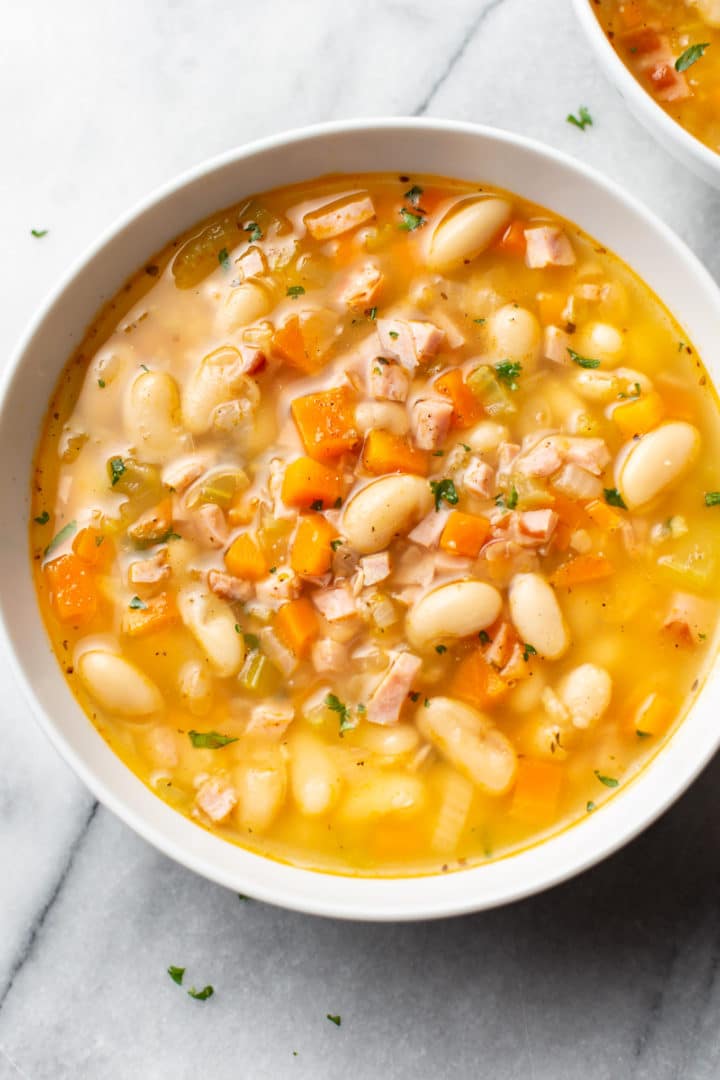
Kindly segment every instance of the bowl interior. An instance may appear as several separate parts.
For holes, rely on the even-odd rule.
[[[390,920],[435,917],[484,908],[522,897],[566,878],[597,861],[636,834],[679,795],[711,756],[720,740],[715,715],[720,695],[717,666],[688,717],[650,766],[597,813],[546,842],[482,867],[436,877],[370,880],[301,870],[249,853],[202,830],[154,796],[113,754],[76,703],[54,658],[39,612],[28,567],[27,523],[31,461],[45,410],[60,370],[96,311],[151,254],[196,221],[249,193],[331,172],[386,170],[435,172],[505,187],[572,220],[628,262],[671,309],[701,354],[717,387],[720,377],[720,293],[696,259],[672,233],[614,186],[567,157],[519,137],[474,126],[437,121],[386,120],[330,125],[271,138],[209,162],[150,198],[103,238],[69,274],[31,327],[6,371],[0,404],[0,453],[7,465],[0,473],[0,540],[5,555],[0,566],[0,604],[4,632],[16,672],[49,737],[96,795],[145,838],[190,868],[243,893],[300,910],[343,917]]]

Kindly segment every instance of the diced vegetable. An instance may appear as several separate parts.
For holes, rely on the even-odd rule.
[[[288,464],[285,470],[282,487],[282,498],[286,505],[303,509],[325,509],[333,507],[343,499],[344,485],[341,475],[331,468],[309,457],[301,457]]]
[[[490,522],[484,516],[465,513],[454,509],[449,516],[440,538],[440,546],[451,553],[475,559],[490,533]]]
[[[618,529],[622,526],[623,520],[622,516],[604,501],[598,499],[588,502],[585,506],[585,512],[591,520],[597,527],[606,532],[612,532]]]
[[[513,221],[509,224],[499,240],[495,242],[494,249],[500,253],[512,256],[518,258],[524,258],[526,249],[525,229],[529,223],[519,219]]]
[[[659,692],[652,690],[629,710],[628,723],[631,731],[640,737],[664,734],[669,726],[672,719],[673,711],[672,705],[668,698]]]
[[[515,412],[516,408],[510,398],[509,394],[501,384],[494,369],[487,365],[481,365],[473,370],[468,377],[467,386],[481,407],[480,412],[484,411],[492,416],[509,414]]]
[[[99,599],[94,576],[86,563],[76,553],[61,556],[45,565],[44,570],[54,608],[58,617],[63,621],[84,624],[92,620],[98,609]]]
[[[318,635],[319,631],[319,620],[311,601],[306,597],[301,597],[282,606],[275,617],[274,628],[278,637],[286,647],[299,657],[306,656],[311,645]]]
[[[577,585],[602,580],[611,576],[616,571],[612,562],[604,556],[592,554],[576,556],[557,568],[551,576],[551,582],[554,586],[564,588],[571,588]]]
[[[309,456],[321,462],[332,461],[355,447],[360,437],[354,421],[354,407],[353,396],[347,385],[294,399],[291,405],[291,412],[296,423],[306,451]]]
[[[464,379],[461,371],[457,369],[451,369],[435,381],[434,386],[437,392],[451,400],[453,405],[453,426],[463,429],[470,427],[478,421],[483,415],[483,404],[474,390]]]
[[[328,572],[331,566],[333,553],[331,545],[338,534],[334,527],[320,514],[309,514],[300,518],[295,536],[291,547],[290,560],[292,569],[302,576],[321,576]]]
[[[508,685],[486,659],[480,647],[466,656],[456,667],[450,682],[449,692],[451,697],[456,697],[480,709],[490,709],[499,703],[508,693]]]
[[[105,568],[112,559],[114,552],[113,542],[105,533],[94,527],[86,527],[79,531],[73,540],[72,549],[75,554],[90,566]]]
[[[225,555],[225,562],[228,572],[235,577],[250,581],[259,581],[268,574],[268,565],[264,555],[257,543],[249,533],[241,533],[233,542]]]
[[[656,427],[665,416],[665,407],[662,397],[654,390],[635,399],[623,403],[615,407],[612,414],[612,419],[626,438],[630,438],[636,434],[644,434]]]
[[[132,637],[144,636],[148,634],[157,632],[179,621],[179,614],[173,597],[164,591],[146,601],[143,607],[136,606],[131,603],[123,616],[122,628],[124,633]]]
[[[239,673],[238,680],[243,689],[259,697],[267,697],[277,692],[282,687],[282,677],[280,672],[263,653],[255,649],[248,652],[243,667]]]
[[[410,473],[423,476],[429,473],[429,457],[427,453],[411,445],[407,439],[378,428],[371,430],[367,435],[363,449],[362,462],[365,469],[376,476],[394,472]]]

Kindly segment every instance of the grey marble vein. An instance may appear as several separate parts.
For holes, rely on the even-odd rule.
[[[239,898],[183,870],[147,846],[93,800],[56,756],[32,720],[0,656],[0,1080],[155,1080],[195,1078],[405,1080],[713,1080],[720,1075],[720,864],[719,761],[715,761],[675,808],[627,849],[571,883],[504,910],[442,923],[407,926],[350,925],[291,914]],[[634,121],[599,71],[565,0],[367,0],[363,5],[325,0],[246,2],[183,0],[111,2],[30,0],[5,9],[0,44],[0,100],[3,104],[0,294],[0,363],[45,292],[99,231],[148,190],[205,157],[258,135],[314,121],[357,115],[423,113],[495,124],[541,138],[609,173],[660,214],[719,275],[720,198],[669,158]],[[217,993],[209,1002],[195,1002],[165,974],[169,964],[187,966],[187,985],[213,983]],[[581,103],[590,106],[595,125],[583,134],[564,121]],[[29,236],[32,227],[51,230],[42,241]],[[338,1029],[325,1014],[343,1015]]]

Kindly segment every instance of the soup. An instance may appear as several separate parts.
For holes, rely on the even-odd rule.
[[[207,829],[258,852],[312,868],[378,876],[435,872],[501,856],[589,815],[640,769],[672,730],[709,664],[720,596],[717,402],[694,349],[651,292],[618,260],[575,227],[511,194],[437,177],[383,175],[335,176],[253,197],[192,229],[144,266],[99,316],[60,379],[37,450],[32,500],[31,544],[39,601],[55,652],[79,701],[107,743],[157,795]]]
[[[711,149],[720,153],[720,2],[716,0],[593,0],[593,8],[613,47],[632,74],[672,118]]]

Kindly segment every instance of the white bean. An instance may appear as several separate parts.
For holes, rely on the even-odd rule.
[[[268,829],[280,811],[285,801],[287,789],[286,766],[279,752],[269,753],[259,758],[242,762],[234,771],[233,778],[238,800],[234,815],[238,826],[253,833],[262,833]]]
[[[557,689],[557,695],[570,714],[574,726],[578,728],[587,728],[597,722],[607,709],[612,695],[612,680],[607,671],[603,668],[591,663],[585,663],[570,671],[561,681]]]
[[[595,402],[607,402],[617,399],[619,388],[619,382],[615,374],[597,370],[580,370],[574,377],[574,384],[577,391],[584,399]]]
[[[232,289],[228,295],[222,313],[223,328],[229,331],[238,331],[244,328],[267,313],[273,304],[268,288],[256,281],[247,281]]]
[[[515,575],[510,584],[509,599],[511,619],[522,641],[532,646],[540,656],[550,659],[557,659],[565,653],[570,643],[569,634],[555,592],[547,581],[538,573],[523,573]]]
[[[212,705],[212,679],[204,664],[196,660],[189,660],[183,664],[178,673],[178,687],[183,703],[194,716],[205,716]]]
[[[419,738],[417,730],[412,724],[404,723],[398,723],[391,726],[384,727],[376,725],[369,725],[356,735],[359,744],[371,752],[382,757],[400,757],[412,753],[418,748]]]
[[[183,394],[182,411],[184,426],[193,435],[205,434],[212,426],[225,430],[230,426],[236,426],[249,416],[256,407],[259,399],[259,392],[256,384],[243,373],[243,359],[239,351],[233,347],[225,346],[204,357],[188,381]]]
[[[434,697],[417,709],[416,722],[421,734],[433,744],[445,759],[461,773],[488,794],[500,796],[508,791],[514,781],[517,765],[516,753],[510,741],[481,714],[462,702],[447,697]]]
[[[374,428],[380,428],[397,435],[405,435],[409,431],[410,423],[406,407],[399,403],[379,401],[375,402],[366,401],[358,404],[355,411],[355,418],[357,427],[363,434]]]
[[[392,814],[410,815],[419,812],[425,804],[426,793],[424,783],[419,777],[404,772],[387,770],[367,779],[351,787],[339,809],[341,819],[350,823],[363,823]]]
[[[501,442],[508,441],[509,433],[506,426],[490,420],[483,420],[468,430],[462,433],[462,439],[465,444],[470,446],[472,450],[481,453],[489,452],[497,448]]]
[[[103,709],[124,716],[145,716],[161,711],[164,703],[159,689],[141,670],[123,656],[103,650],[89,650],[81,655],[77,661],[76,670],[84,687]]]
[[[408,612],[406,619],[406,633],[411,644],[418,649],[426,648],[440,640],[463,637],[476,633],[492,624],[501,612],[502,600],[499,591],[494,586],[478,581],[468,580],[445,584],[424,595]]]
[[[487,249],[510,219],[513,210],[507,201],[492,197],[480,197],[466,200],[451,208],[436,227],[430,240],[427,263],[433,270],[446,270],[473,259]]]
[[[577,334],[575,351],[585,357],[599,359],[605,367],[613,367],[619,364],[625,353],[625,343],[622,333],[609,323],[597,322],[592,322],[583,327]]]
[[[174,378],[166,372],[148,371],[140,374],[133,380],[127,402],[125,421],[126,430],[139,459],[152,461],[165,461],[183,449],[183,437],[180,425],[180,394]]]
[[[216,673],[223,678],[233,675],[239,671],[245,656],[244,637],[235,630],[236,621],[229,606],[202,588],[187,587],[178,594],[178,607],[182,620],[193,635]]]
[[[632,441],[619,453],[616,465],[616,483],[628,508],[633,510],[643,506],[665,491],[683,475],[699,452],[700,436],[698,429],[685,421],[671,421],[662,424],[636,441]]]
[[[528,310],[508,303],[494,313],[488,321],[488,330],[490,346],[497,360],[509,360],[522,363],[524,370],[532,370],[536,367],[540,352],[542,335],[539,323],[534,314]]]
[[[303,733],[295,736],[290,743],[290,785],[293,798],[301,813],[307,816],[318,816],[328,812],[336,804],[341,788],[341,777],[330,752],[323,742],[311,735]]]
[[[360,490],[348,503],[343,514],[342,531],[351,547],[361,554],[370,554],[383,550],[397,537],[410,531],[432,508],[433,500],[429,483],[423,478],[411,475],[390,475],[373,481]]]

